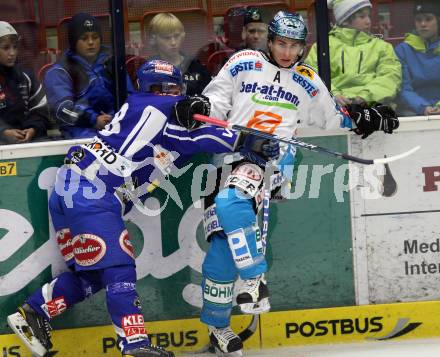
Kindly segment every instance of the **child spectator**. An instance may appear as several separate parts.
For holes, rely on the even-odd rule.
[[[420,0],[415,3],[414,11],[415,21],[415,32],[406,34],[404,42],[400,44],[396,47],[395,51],[402,65],[403,79],[402,89],[399,96],[399,104],[398,111],[400,115],[436,115],[440,114],[440,38],[439,30],[440,18],[440,4],[438,0]]]
[[[112,60],[108,48],[102,46],[102,34],[98,19],[86,13],[79,13],[73,16],[68,26],[69,49],[64,53],[61,59],[48,70],[44,79],[44,83],[47,93],[49,104],[55,118],[60,126],[60,130],[65,138],[80,138],[93,137],[99,129],[104,128],[106,124],[110,122],[115,111],[115,104],[113,88],[113,79]],[[127,75],[127,87],[129,92],[134,91],[130,80]]]
[[[211,81],[211,76],[207,69],[196,59],[184,54],[181,49],[185,36],[185,32],[183,24],[174,14],[168,13],[159,13],[153,17],[148,26],[148,33],[149,43],[156,53],[147,60],[159,59],[166,61],[179,68],[183,74],[184,82],[186,86],[186,94],[191,95],[200,94],[206,86]]]
[[[377,102],[391,102],[397,94],[401,83],[401,66],[394,52],[392,45],[370,34],[371,24],[371,2],[367,0],[328,0],[329,7],[333,8],[336,24],[329,33],[330,60],[332,92],[339,105],[357,104],[370,105]],[[317,69],[317,48],[315,43],[307,57],[306,62]]]
[[[0,145],[26,143],[46,136],[48,123],[48,112],[46,96],[44,91],[33,72],[24,71],[16,62],[18,51],[19,36],[17,32],[8,22],[0,21]]]

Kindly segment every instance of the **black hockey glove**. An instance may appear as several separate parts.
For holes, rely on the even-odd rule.
[[[383,131],[390,134],[399,127],[399,122],[396,114],[393,109],[388,106],[380,104],[376,104],[370,108],[363,107],[359,105],[350,105],[346,107],[352,119],[357,126],[354,130],[356,134],[361,135],[363,140],[375,131]]]
[[[275,140],[271,140],[263,138],[250,134],[245,133],[241,133],[238,146],[239,151],[242,156],[247,160],[260,166],[265,166],[268,161],[274,160],[278,158],[280,153],[280,147],[279,142]]]
[[[199,114],[209,116],[210,112],[210,104],[209,100],[206,96],[200,95],[195,95],[193,96],[188,96],[184,99],[177,102],[174,106],[174,114],[177,121],[180,125],[189,129],[193,129],[199,127],[202,123],[193,119],[193,114]]]

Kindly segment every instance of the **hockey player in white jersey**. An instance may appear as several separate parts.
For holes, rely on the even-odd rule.
[[[372,108],[350,108],[350,115],[338,107],[323,82],[312,68],[299,61],[304,53],[307,30],[302,17],[298,14],[280,11],[269,24],[268,43],[268,53],[246,49],[233,55],[203,92],[211,103],[211,116],[226,120],[231,123],[249,127],[284,137],[292,137],[296,127],[311,126],[327,129],[346,127],[365,137],[375,131],[380,130],[390,133],[398,126],[398,120],[390,108],[378,105]],[[264,155],[256,155],[254,160],[239,158],[232,166],[232,170],[224,183],[220,182],[221,168],[217,176],[217,191],[205,199],[205,232],[210,244],[203,266],[203,278],[202,282],[203,302],[201,321],[208,325],[210,339],[220,356],[242,356],[242,340],[229,328],[234,284],[238,275],[244,282],[242,290],[238,292],[237,301],[244,313],[262,313],[270,310],[269,293],[264,275],[268,268],[256,215],[261,206],[264,187],[264,178],[269,172]],[[272,175],[269,183],[271,190],[276,190],[282,182],[292,176],[296,150],[293,146],[282,147],[282,154],[276,164],[277,171]],[[226,162],[215,158],[217,162]]]

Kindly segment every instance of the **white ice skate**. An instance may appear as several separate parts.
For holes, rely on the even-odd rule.
[[[35,312],[27,303],[18,308],[18,312],[12,314],[7,317],[8,324],[14,332],[23,342],[32,353],[33,356],[42,357],[52,348],[52,344],[50,340],[50,330],[51,328],[47,320],[46,320]]]
[[[243,357],[243,344],[239,336],[234,333],[229,326],[224,328],[217,328],[212,326],[208,326],[210,340],[215,349],[216,355],[220,357]]]
[[[267,283],[265,279],[264,274],[263,274],[258,277],[251,279],[244,280],[243,284],[238,294],[236,299],[237,303],[240,307],[241,311],[245,314],[259,314],[268,312],[270,310],[269,295],[269,291],[267,287]]]

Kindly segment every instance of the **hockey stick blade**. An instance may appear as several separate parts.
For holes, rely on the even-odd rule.
[[[380,158],[378,159],[374,159],[374,164],[387,164],[387,163],[402,159],[412,154],[417,151],[421,148],[421,146],[417,146],[413,148],[404,153],[389,157]]]
[[[253,315],[251,321],[247,327],[242,331],[239,333],[238,334],[242,342],[243,342],[250,338],[255,332],[257,328],[259,320],[259,315],[257,314]]]
[[[384,164],[398,160],[408,156],[420,149],[419,145],[401,154],[393,156],[376,159],[365,159],[350,155],[346,153],[341,153],[333,150],[292,138],[281,137],[275,134],[268,133],[255,129],[235,124],[231,124],[226,121],[198,114],[194,114],[193,119],[195,120],[234,130],[245,132],[271,140],[275,140],[289,144],[318,153],[322,153],[366,165],[379,164]]]

